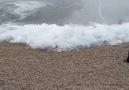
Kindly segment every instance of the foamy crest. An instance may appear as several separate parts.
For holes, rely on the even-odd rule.
[[[100,45],[106,42],[107,43],[113,45],[118,44],[124,42],[129,42],[129,23],[124,23],[126,24],[118,25],[105,25],[97,24],[93,26],[74,25],[69,25],[59,26],[54,24],[52,25],[45,24],[39,25],[25,25],[23,26],[6,24],[0,26],[0,41],[6,41],[20,43],[25,43],[29,45],[34,48],[42,48],[42,49],[46,48],[50,49],[54,49],[58,51],[62,51],[69,50],[80,47],[88,47],[92,45]]]

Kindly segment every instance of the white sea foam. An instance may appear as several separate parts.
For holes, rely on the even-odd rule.
[[[3,25],[0,26],[0,41],[6,41],[20,43],[25,43],[34,48],[42,48],[42,49],[46,48],[51,49],[55,49],[59,51],[63,51],[67,50],[77,48],[80,46],[84,47],[88,47],[95,44],[102,44],[102,42],[106,42],[112,45],[118,44],[124,42],[129,42],[129,23],[124,23],[126,24],[118,25],[106,25],[96,24],[93,26],[73,25],[69,25],[59,26],[54,24],[52,25],[45,24],[39,25],[26,25],[22,26],[16,25],[7,24]]]
[[[45,2],[31,1],[14,1],[16,2],[7,3],[4,5],[0,7],[2,10],[2,8],[8,13],[10,13],[14,15],[18,15],[22,18],[19,19],[23,19],[28,16],[35,12],[36,10],[42,7],[44,7],[48,5],[52,5],[49,3]]]
[[[23,18],[27,16],[28,12],[31,12],[41,7],[43,7],[47,5],[47,3],[43,3],[35,1],[18,1],[13,4],[19,8],[14,9],[15,13],[22,16],[21,18]]]

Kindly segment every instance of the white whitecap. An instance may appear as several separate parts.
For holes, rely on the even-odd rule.
[[[112,45],[113,45],[125,42],[129,42],[129,23],[124,23],[126,24],[118,25],[105,25],[97,24],[94,26],[73,25],[69,25],[59,26],[54,24],[52,25],[45,24],[39,25],[25,25],[23,26],[6,24],[0,26],[0,41],[7,41],[19,43],[25,43],[29,45],[34,48],[42,48],[55,49],[59,51],[63,51],[80,47],[88,47],[95,44],[100,44],[100,45],[104,42],[106,42]]]

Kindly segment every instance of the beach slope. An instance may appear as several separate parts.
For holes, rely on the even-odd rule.
[[[127,58],[127,51],[129,47],[129,43],[124,43],[126,44],[111,46],[105,46],[86,48],[64,52],[54,52],[49,50],[33,49],[23,44],[1,42],[0,45],[0,90],[129,90],[129,64],[123,61],[123,60]]]

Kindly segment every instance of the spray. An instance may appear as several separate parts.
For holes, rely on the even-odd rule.
[[[104,17],[101,10],[103,2],[103,0],[99,0],[99,4],[98,11],[100,18],[104,24],[107,24],[107,22]]]

